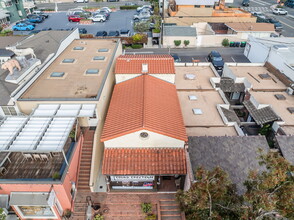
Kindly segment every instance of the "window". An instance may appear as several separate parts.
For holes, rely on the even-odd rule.
[[[63,77],[65,73],[63,72],[55,72],[51,73],[50,77]]]
[[[99,69],[88,69],[86,72],[86,74],[98,74],[99,73]]]
[[[194,8],[200,8],[200,5],[194,5]]]
[[[147,132],[141,132],[140,135],[140,137],[144,139],[147,138],[149,137],[147,136],[149,136]]]
[[[105,60],[105,56],[95,56],[94,58],[93,56],[93,60]]]
[[[78,46],[76,47],[74,47],[73,50],[84,50],[84,47]]]
[[[194,115],[202,115],[203,114],[202,110],[197,108],[193,108],[192,110],[193,110]]]
[[[21,214],[25,217],[31,218],[38,217],[48,218],[49,217],[56,217],[53,211],[50,206],[17,206],[21,212]]]
[[[209,5],[205,5],[205,8],[211,8],[211,6]]]
[[[4,114],[5,115],[17,115],[17,113],[14,107],[12,106],[3,106],[1,107]]]
[[[190,101],[196,101],[197,99],[196,95],[190,95],[188,96]]]
[[[76,60],[74,59],[65,59],[61,62],[64,63],[72,63]]]
[[[97,50],[99,51],[97,52],[108,52],[110,50],[106,48],[102,48]]]

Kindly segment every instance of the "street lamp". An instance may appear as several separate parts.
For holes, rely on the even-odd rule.
[[[55,0],[55,12],[57,12],[58,11],[57,0]]]

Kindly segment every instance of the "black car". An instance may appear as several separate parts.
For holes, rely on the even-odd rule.
[[[130,35],[130,30],[126,29],[121,29],[120,32],[120,36],[123,37],[129,37]]]
[[[39,11],[34,11],[33,14],[44,17],[46,20],[49,16],[49,15]]]
[[[80,28],[78,29],[80,34],[87,34],[87,30],[84,28]]]
[[[95,36],[98,37],[102,37],[107,36],[107,32],[105,31],[98,31]]]
[[[222,71],[223,69],[224,63],[223,59],[218,51],[211,51],[209,55],[208,56],[208,61],[211,62],[217,71]]]
[[[174,58],[174,62],[181,62],[181,60],[179,56],[177,55],[179,54],[171,53],[173,54],[169,54]]]
[[[28,16],[27,14],[27,19],[30,19],[41,18],[43,22],[45,19],[45,17],[44,16],[40,16],[35,14],[29,14]]]
[[[114,36],[112,37],[119,36],[119,31],[109,31],[108,37],[109,36]]]
[[[249,0],[243,0],[242,5],[243,6],[248,7],[249,5]]]

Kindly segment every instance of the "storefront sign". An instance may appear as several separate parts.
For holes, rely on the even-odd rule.
[[[122,182],[133,181],[152,181],[154,180],[154,176],[143,175],[141,176],[133,175],[135,176],[110,176],[112,182],[113,181],[118,181]]]

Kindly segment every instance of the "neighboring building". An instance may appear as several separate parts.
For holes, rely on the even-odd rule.
[[[174,84],[175,80],[175,73],[174,60],[172,56],[164,54],[166,55],[122,55],[117,58],[115,68],[115,75],[116,83],[119,83],[141,75],[145,75],[147,74],[166,81]]]
[[[34,76],[15,92],[13,98],[20,111],[25,114],[29,114],[40,104],[52,105],[57,104],[80,104],[95,104],[95,108],[93,116],[79,117],[79,125],[85,127],[92,127],[93,136],[89,135],[88,144],[83,151],[82,160],[80,164],[78,190],[83,191],[95,191],[99,190],[106,191],[106,184],[98,186],[100,164],[102,157],[103,143],[94,140],[99,140],[104,120],[108,106],[115,79],[113,74],[114,68],[114,61],[122,52],[121,42],[119,40],[107,39],[77,39],[74,37],[61,45],[57,51],[49,61],[45,62],[45,64]],[[94,141],[93,145],[89,143]]]
[[[270,37],[271,34],[275,33],[275,31],[274,24],[268,23],[241,23],[236,22],[232,23],[225,23],[225,24],[228,28],[228,34],[237,34],[240,39],[244,39],[247,40],[249,36],[250,35],[255,37],[259,37],[261,38],[266,37]]]
[[[101,140],[105,146],[103,161],[102,173],[107,177],[108,188],[110,191],[118,189],[123,190],[142,190],[175,191],[179,188],[183,187],[186,171],[186,163],[184,146],[187,138],[179,102],[176,91],[175,85],[149,75],[142,75],[115,85],[103,130]]]
[[[293,146],[294,140],[294,136],[278,135],[276,136],[277,144],[277,145],[280,150],[283,157],[287,160],[293,165],[294,165],[294,150]]]
[[[258,38],[250,37],[244,51],[244,55],[252,62],[266,62],[270,63],[273,67],[283,74],[289,80],[293,82],[294,80],[294,40],[293,38]]]
[[[25,10],[27,14],[31,14],[33,12],[36,7],[35,2],[34,0],[23,0],[23,5]]]
[[[176,40],[180,40],[181,42],[181,44],[177,47],[186,47],[184,43],[185,40],[188,40],[189,42],[190,43],[186,46],[189,47],[196,47],[197,36],[195,27],[179,26],[163,26],[163,46],[166,47],[172,47],[170,48],[176,47],[174,41]]]
[[[245,187],[243,184],[247,178],[250,170],[264,171],[265,167],[259,165],[259,161],[258,157],[259,155],[258,151],[260,148],[265,155],[269,150],[268,144],[266,138],[263,136],[247,136],[239,137],[237,136],[233,137],[223,136],[219,137],[205,136],[203,137],[189,137],[189,146],[188,151],[190,160],[188,166],[188,171],[186,183],[186,189],[189,189],[192,184],[196,181],[195,172],[199,167],[203,167],[206,169],[211,170],[218,166],[228,173],[229,177],[236,186],[239,193],[243,193],[245,191]]]
[[[0,183],[1,187],[0,191],[1,197],[5,197],[7,206],[0,208],[5,208],[9,215],[17,214],[20,219],[63,219],[63,215],[69,210],[72,210],[73,201],[76,194],[76,188],[78,173],[78,169],[81,147],[83,143],[83,136],[77,122],[77,116],[64,115],[64,110],[60,109],[56,110],[51,116],[41,116],[41,114],[48,114],[48,108],[45,107],[29,116],[16,116],[8,117],[1,121],[0,130]],[[68,137],[71,132],[75,134],[72,138]]]
[[[21,0],[1,0],[0,3],[0,9],[2,9],[2,11],[4,11],[6,17],[6,14],[10,14],[8,15],[10,16],[5,18],[11,23],[15,22],[22,19],[26,18],[26,12],[23,5],[23,1]],[[3,18],[3,13],[2,14],[2,20]],[[1,12],[0,14],[1,15]],[[1,17],[0,18],[1,20]]]

